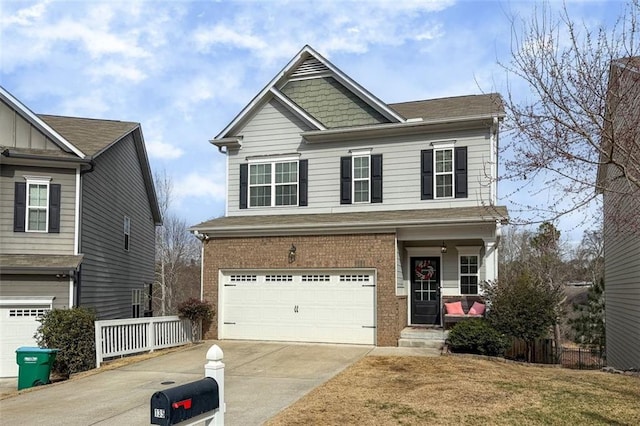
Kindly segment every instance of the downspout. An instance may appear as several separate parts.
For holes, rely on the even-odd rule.
[[[78,186],[77,209],[79,213],[78,214],[77,241],[77,254],[82,253],[82,232],[83,222],[82,218],[83,212],[82,204],[83,196],[82,186],[83,181],[82,177],[86,174],[95,171],[95,163],[93,159],[88,160],[89,168],[84,170],[81,168],[79,173]],[[74,275],[75,286],[75,301],[74,306],[80,306],[81,290],[81,276],[82,263],[78,267],[77,271]]]

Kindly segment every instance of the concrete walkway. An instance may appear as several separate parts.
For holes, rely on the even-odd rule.
[[[403,348],[374,348],[367,346],[337,345],[320,345],[227,341],[209,342],[135,363],[58,383],[23,391],[0,401],[0,424],[47,425],[55,424],[76,425],[147,425],[150,420],[150,398],[153,392],[203,378],[204,373],[205,355],[212,344],[218,344],[223,350],[226,376],[225,387],[227,410],[225,417],[226,425],[259,425],[279,412],[365,355],[438,355],[432,351]],[[4,386],[11,385],[15,390],[16,380],[1,379]]]

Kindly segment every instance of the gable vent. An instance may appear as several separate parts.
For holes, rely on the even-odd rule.
[[[309,58],[301,64],[298,67],[291,75],[292,78],[308,76],[314,74],[328,72],[329,70],[325,65],[315,58]]]

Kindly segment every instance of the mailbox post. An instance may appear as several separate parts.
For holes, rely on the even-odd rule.
[[[208,362],[205,365],[205,377],[213,378],[218,383],[219,405],[219,411],[214,418],[206,423],[207,426],[224,426],[224,416],[226,409],[226,405],[224,395],[224,369],[225,365],[222,361],[223,357],[223,352],[221,348],[214,344],[207,352],[206,357]]]
[[[197,381],[156,392],[151,397],[150,405],[151,423],[158,425],[191,425],[202,422],[209,426],[224,426],[224,414],[226,407],[224,400],[224,362],[222,364],[223,352],[217,345],[213,345],[207,352],[207,363],[205,367],[205,378]]]

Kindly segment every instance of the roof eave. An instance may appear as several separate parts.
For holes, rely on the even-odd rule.
[[[439,131],[438,127],[458,126],[463,123],[478,123],[479,126],[492,125],[494,118],[501,119],[505,117],[504,113],[496,113],[494,114],[486,114],[464,117],[460,117],[430,120],[414,121],[409,121],[402,123],[394,123],[332,129],[322,131],[314,130],[301,133],[306,142],[311,143],[336,140],[355,139],[366,137],[376,136],[380,137],[396,134],[404,134],[419,133],[433,129]],[[482,123],[487,120],[492,120],[488,123]]]
[[[219,237],[249,235],[266,235],[284,232],[307,234],[311,232],[334,233],[356,232],[360,233],[365,232],[381,233],[386,232],[396,232],[397,229],[430,226],[442,226],[463,224],[483,224],[499,222],[505,224],[508,218],[500,217],[467,217],[454,219],[403,220],[401,221],[347,222],[336,224],[319,223],[307,224],[292,224],[235,226],[223,226],[219,228],[208,226],[197,225],[187,229],[192,232],[212,234]]]

